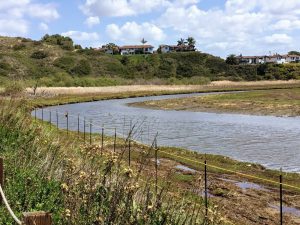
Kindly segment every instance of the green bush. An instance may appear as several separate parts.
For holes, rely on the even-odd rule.
[[[13,81],[15,82],[11,82],[6,85],[4,89],[4,93],[3,94],[7,96],[16,96],[20,95],[25,91],[25,87],[23,82],[21,81]]]
[[[48,53],[44,51],[40,50],[38,51],[36,51],[31,54],[31,58],[38,59],[43,59],[48,57]]]
[[[63,56],[63,57],[57,59],[53,62],[54,66],[58,67],[62,69],[64,69],[64,70],[69,72],[74,67],[75,63],[75,59],[72,57],[67,56]]]
[[[80,60],[75,67],[71,69],[71,73],[75,75],[81,76],[88,75],[91,73],[92,69],[90,64],[89,61],[85,60]]]
[[[18,44],[17,44],[13,46],[13,50],[18,51],[18,50],[22,50],[22,49],[26,48],[26,45],[22,43]]]

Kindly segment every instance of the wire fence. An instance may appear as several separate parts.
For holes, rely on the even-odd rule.
[[[84,143],[93,144],[93,134],[98,133],[100,136],[100,143],[102,151],[104,147],[104,136],[111,136],[113,139],[113,151],[116,151],[117,138],[122,138],[127,140],[128,150],[128,165],[131,165],[131,146],[133,142],[142,145],[151,145],[150,138],[151,135],[149,131],[145,131],[143,128],[143,121],[139,123],[133,123],[133,121],[125,118],[123,123],[110,123],[101,124],[101,121],[97,120],[87,119],[79,115],[73,115],[68,112],[62,113],[57,111],[53,111],[41,108],[38,116],[36,108],[33,112],[35,120],[40,119],[44,122],[46,121],[52,124],[56,125],[57,129],[62,128],[69,134],[70,131],[75,132],[77,131],[78,135],[83,135],[83,139]],[[296,191],[300,191],[300,187],[283,182],[283,177],[282,172],[279,176],[277,181],[250,174],[248,174],[214,165],[207,162],[207,160],[201,161],[179,155],[160,149],[157,145],[157,133],[155,137],[155,186],[156,192],[159,187],[157,181],[159,161],[159,156],[164,157],[171,158],[179,161],[191,163],[195,169],[196,167],[198,172],[202,171],[204,178],[204,191],[203,196],[206,210],[205,215],[207,216],[209,212],[208,202],[210,197],[213,196],[209,191],[209,184],[210,174],[209,169],[212,169],[220,171],[226,174],[234,174],[241,177],[262,182],[267,183],[278,189],[279,197],[279,207],[275,207],[279,213],[280,224],[284,224],[284,199],[283,201],[284,188]],[[178,140],[188,138],[192,136],[198,137],[198,135],[192,135],[186,136],[182,136],[174,138],[165,136],[161,139]],[[116,125],[124,127],[121,132],[118,131]],[[141,137],[148,132],[148,136],[146,139]],[[48,117],[45,117],[45,113],[47,113]]]

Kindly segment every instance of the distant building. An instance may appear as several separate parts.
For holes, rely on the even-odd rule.
[[[240,65],[241,64],[245,64],[249,65],[254,64],[259,64],[270,63],[279,64],[292,63],[296,63],[300,62],[300,56],[298,55],[287,55],[273,54],[275,55],[267,56],[243,56],[241,55],[236,57],[238,60]]]
[[[174,45],[160,45],[159,47],[161,51],[161,53],[164,53],[175,52],[179,50],[180,46]]]
[[[129,45],[127,46],[123,46],[119,47],[120,53],[122,55],[126,55],[143,54],[153,54],[154,50],[154,47],[151,45]]]

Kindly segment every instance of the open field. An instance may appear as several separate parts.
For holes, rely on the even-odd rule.
[[[296,86],[300,86],[300,80],[291,80],[289,81],[263,81],[243,82],[221,81],[214,81],[209,84],[205,85],[140,85],[122,86],[100,87],[41,87],[37,89],[37,94],[43,94],[52,96],[55,95],[75,95],[90,94],[117,93],[140,92],[163,92],[161,91],[174,93],[176,92],[180,93],[181,92],[216,91],[229,90],[235,90],[242,89],[240,90],[255,89],[280,88],[290,87]],[[32,94],[32,88],[26,88],[27,93]]]
[[[300,88],[292,88],[294,89],[268,90],[263,90],[247,92],[226,94],[222,94],[207,96],[200,96],[185,98],[156,101],[150,101],[139,103],[133,103],[132,105],[140,107],[148,107],[157,109],[172,110],[184,110],[191,111],[236,113],[260,115],[289,116],[300,116]]]

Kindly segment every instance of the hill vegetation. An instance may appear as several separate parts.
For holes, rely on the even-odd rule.
[[[256,66],[234,65],[226,64],[223,59],[205,53],[195,52],[183,52],[162,54],[142,55],[127,56],[115,55],[109,55],[93,49],[84,49],[79,45],[74,45],[73,40],[67,37],[63,37],[59,35],[46,35],[39,41],[34,41],[29,39],[17,37],[18,38],[0,37],[0,85],[2,86],[13,80],[25,80],[27,85],[33,85],[35,82],[42,86],[97,86],[152,83],[157,84],[202,84],[214,80],[232,80],[236,81],[245,80],[280,79],[296,79],[300,77],[300,67],[298,64],[284,65],[262,65]]]

